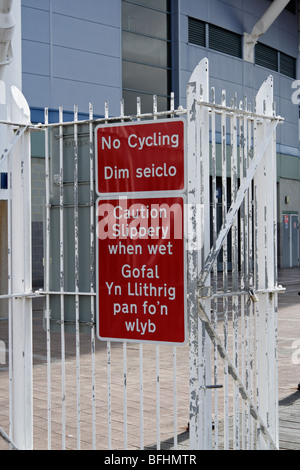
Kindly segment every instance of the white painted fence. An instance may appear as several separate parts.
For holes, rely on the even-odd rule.
[[[45,448],[144,449],[148,447],[177,449],[183,439],[189,449],[272,449],[278,446],[277,308],[276,223],[276,126],[282,119],[275,115],[273,104],[273,82],[270,76],[258,92],[253,111],[245,99],[238,103],[235,96],[228,104],[225,91],[218,105],[209,84],[208,60],[204,59],[195,70],[187,87],[187,109],[174,110],[172,98],[169,112],[158,113],[154,96],[153,114],[142,115],[139,100],[136,116],[125,116],[122,102],[120,117],[110,117],[107,104],[104,119],[95,119],[91,104],[88,120],[78,121],[78,107],[74,108],[74,122],[64,122],[61,108],[58,123],[49,123],[46,109],[44,125],[32,126],[19,115],[8,126],[16,131],[6,152],[9,171],[8,208],[9,234],[9,293],[0,297],[9,301],[8,329],[9,347],[8,370],[0,370],[9,392],[9,415],[6,422],[0,422],[1,435],[18,449]],[[94,131],[98,123],[185,116],[187,127],[188,167],[187,216],[189,345],[180,347],[100,343],[95,334],[95,192]],[[45,282],[43,291],[31,293],[30,182],[29,136],[32,131],[44,131],[45,139]],[[41,352],[32,354],[32,297],[44,299],[44,318],[34,317],[33,344],[38,343]]]

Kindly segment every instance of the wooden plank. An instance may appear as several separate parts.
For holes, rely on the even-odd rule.
[[[279,425],[279,429],[288,429],[295,430],[300,432],[299,426],[299,422],[295,421],[284,420],[280,420]]]
[[[298,399],[298,393],[292,395],[281,401],[281,405],[279,411],[279,434],[280,450],[300,450],[300,393]]]
[[[300,450],[300,444],[292,443],[290,442],[280,441],[280,450]]]

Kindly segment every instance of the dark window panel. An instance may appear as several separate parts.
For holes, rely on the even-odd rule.
[[[240,58],[242,58],[242,38],[240,35],[214,25],[209,25],[209,48],[224,53]]]
[[[7,189],[8,187],[8,178],[7,173],[0,173],[0,189]]]
[[[296,0],[290,0],[290,1],[285,8],[285,9],[294,14],[296,14]],[[272,2],[274,1],[272,0],[271,0]]]
[[[255,47],[255,63],[262,66],[270,69],[276,71],[278,71],[278,51],[270,47],[260,43],[257,43]]]
[[[165,12],[169,11],[169,0],[130,0],[130,3],[133,3],[137,5],[140,5],[154,9],[160,10]]]
[[[281,52],[280,53],[280,73],[292,78],[296,78],[296,59]]]
[[[205,23],[202,21],[193,18],[189,18],[188,23],[188,28],[189,42],[196,45],[205,47]]]
[[[146,35],[158,38],[164,39],[168,39],[168,15],[162,12],[160,12],[136,5],[131,3],[123,2],[122,7],[122,24],[123,30],[133,32],[139,34]]]

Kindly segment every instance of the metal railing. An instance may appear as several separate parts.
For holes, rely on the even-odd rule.
[[[224,92],[220,105],[209,99],[208,63],[205,58],[195,70],[188,85],[187,108],[174,109],[174,94],[168,112],[158,112],[156,96],[153,101],[153,113],[142,114],[139,99],[136,116],[125,116],[122,101],[119,116],[110,117],[107,102],[104,118],[95,120],[92,103],[89,107],[89,119],[79,121],[76,105],[72,122],[63,122],[63,108],[59,109],[59,123],[49,123],[46,108],[45,123],[35,126],[16,120],[20,125],[5,154],[9,162],[9,247],[8,293],[0,296],[0,301],[9,300],[9,359],[10,433],[1,430],[1,436],[17,448],[89,448],[98,449],[163,447],[166,440],[172,440],[171,447],[177,450],[181,434],[189,422],[188,446],[192,449],[245,448],[276,448],[278,444],[278,419],[276,341],[277,284],[276,263],[276,202],[275,127],[282,119],[274,114],[271,78],[262,86],[256,98],[256,109],[252,112],[245,102],[237,104],[235,97],[229,107]],[[107,123],[158,119],[183,115],[187,122],[188,171],[187,216],[189,344],[184,347],[101,342],[96,339],[95,232],[95,126]],[[44,232],[45,281],[43,289],[33,293],[31,285],[30,188],[29,159],[21,158],[18,165],[14,150],[21,156],[28,151],[29,133],[33,130],[45,133],[45,209]],[[43,314],[39,316],[40,327],[32,337],[40,346],[32,357],[31,298],[44,299]],[[217,204],[220,196],[222,213],[218,215]],[[21,279],[21,285],[14,282],[16,271]],[[27,177],[23,171],[26,159]],[[13,129],[17,124],[5,123]],[[23,340],[17,345],[17,336]]]

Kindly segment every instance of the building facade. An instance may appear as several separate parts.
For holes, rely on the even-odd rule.
[[[22,30],[23,92],[31,108],[33,122],[43,122],[43,109],[48,106],[52,122],[58,121],[58,107],[63,106],[65,121],[71,114],[76,103],[82,115],[87,115],[89,102],[93,102],[95,114],[104,116],[104,103],[108,101],[111,116],[120,114],[120,101],[124,97],[126,114],[136,114],[136,96],[142,97],[142,113],[152,109],[152,94],[157,94],[159,111],[167,109],[171,91],[175,93],[176,106],[185,106],[187,83],[194,68],[202,58],[208,57],[210,66],[210,84],[215,87],[217,99],[225,88],[229,102],[236,91],[238,100],[252,102],[262,82],[271,74],[274,78],[275,112],[285,118],[285,123],[279,127],[277,134],[279,267],[299,266],[300,174],[299,129],[300,77],[298,70],[299,37],[298,16],[298,1],[284,2],[285,6],[272,21],[267,30],[261,34],[250,52],[245,45],[245,38],[272,4],[279,4],[276,0],[146,0],[22,0]],[[42,199],[44,164],[43,141],[41,136],[34,134],[32,145],[33,169],[33,197],[34,277],[36,286],[42,281],[42,259],[43,203]]]

